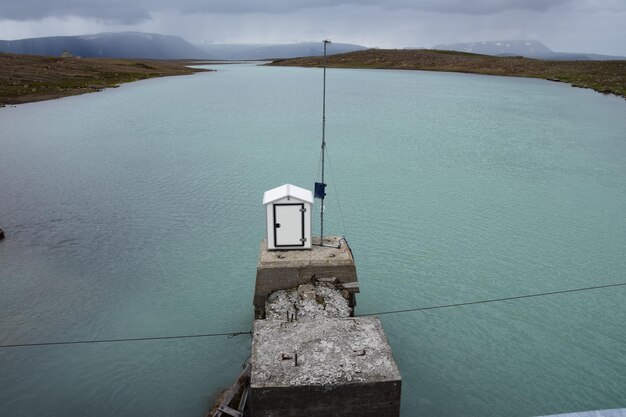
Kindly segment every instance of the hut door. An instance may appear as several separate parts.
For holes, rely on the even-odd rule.
[[[304,246],[304,204],[274,204],[274,231],[275,247],[300,246]]]

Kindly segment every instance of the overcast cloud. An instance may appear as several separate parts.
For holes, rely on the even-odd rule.
[[[441,43],[518,39],[540,40],[556,51],[600,53],[626,55],[626,0],[339,0],[135,0],[0,0],[0,39],[16,39],[30,37],[85,34],[112,31],[133,30],[178,35],[193,43],[208,42],[234,42],[257,43],[309,41],[327,37],[339,42],[356,43],[374,47],[429,47]]]
[[[341,6],[359,7],[364,6],[377,6],[385,10],[411,10],[432,11],[445,13],[484,14],[495,13],[507,10],[532,10],[545,11],[556,5],[567,3],[569,0],[477,0],[473,1],[461,0],[420,0],[416,1],[406,0],[348,0],[344,1],[322,0],[271,0],[267,1],[245,0],[136,0],[131,3],[125,0],[25,0],[13,1],[3,6],[0,13],[4,19],[27,20],[53,16],[59,17],[68,15],[133,23],[149,18],[151,12],[176,11],[185,14],[206,14],[279,13],[284,14],[298,11]]]

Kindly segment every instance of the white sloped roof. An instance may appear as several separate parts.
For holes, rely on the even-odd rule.
[[[286,184],[267,191],[264,194],[263,200],[263,204],[268,204],[286,197],[292,197],[309,203],[313,203],[313,195],[311,191],[301,188],[291,184]]]

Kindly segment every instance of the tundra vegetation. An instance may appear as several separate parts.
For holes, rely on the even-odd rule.
[[[440,71],[537,78],[568,83],[575,87],[588,88],[607,94],[613,94],[626,98],[626,61],[553,61],[514,57],[499,57],[460,52],[437,50],[394,50],[371,49],[367,50],[327,56],[327,66],[337,68],[363,68]],[[320,67],[324,64],[321,57],[306,57],[273,61],[270,65],[285,66]]]
[[[129,82],[157,77],[191,74],[202,70],[188,67],[189,62],[89,58],[65,57],[51,57],[11,54],[0,53],[0,106],[46,100],[98,91]]]

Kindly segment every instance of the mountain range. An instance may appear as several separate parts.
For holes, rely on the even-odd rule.
[[[512,40],[508,41],[486,41],[465,43],[447,44],[436,45],[433,49],[446,50],[479,54],[497,56],[521,56],[529,58],[548,60],[625,60],[626,57],[585,53],[577,53],[555,52],[541,42],[537,41],[519,40]]]
[[[305,56],[318,56],[323,54],[322,42],[308,42],[288,44],[212,44],[194,45],[177,36],[131,32],[120,32],[78,36],[65,36],[34,38],[8,41],[0,39],[0,52],[35,55],[59,56],[65,52],[74,56],[87,57],[153,59],[202,59],[231,60],[251,60],[289,58]],[[332,43],[328,49],[328,54],[334,54],[368,49],[364,46],[338,43]]]
[[[307,42],[284,44],[225,44],[209,43],[194,45],[181,38],[176,36],[135,32],[119,32],[77,36],[65,36],[34,38],[8,41],[0,39],[0,52],[35,55],[59,56],[63,53],[83,57],[154,59],[240,60],[282,59],[309,56],[319,56],[323,54],[323,46],[321,42]],[[549,60],[622,60],[626,57],[581,53],[569,53],[555,52],[539,41],[512,40],[510,41],[490,41],[437,45],[433,49],[447,50],[497,56],[523,56],[529,58]],[[365,50],[365,46],[341,43],[331,43],[327,51],[329,55]]]
[[[0,52],[36,55],[59,56],[65,51],[75,56],[88,57],[120,58],[155,59],[181,59],[208,58],[206,53],[179,37],[166,35],[141,33],[137,32],[124,32],[120,33],[107,33],[79,36],[66,36],[35,38],[9,41],[0,41]]]

